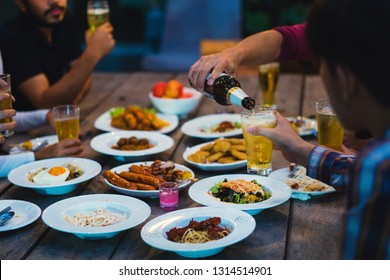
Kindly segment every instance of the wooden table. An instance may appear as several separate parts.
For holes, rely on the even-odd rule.
[[[315,197],[307,201],[291,199],[279,206],[265,210],[255,216],[256,228],[248,238],[228,248],[209,259],[338,259],[342,228],[342,215],[345,202],[343,194],[333,193],[327,195]],[[175,253],[157,250],[144,243],[140,236],[140,231],[145,222],[110,239],[94,241],[80,239],[71,234],[60,232],[47,227],[40,218],[30,225],[16,230],[0,233],[0,259],[104,259],[183,259]],[[105,170],[124,164],[111,157],[99,154],[90,147],[90,140],[99,133],[94,127],[94,121],[101,114],[111,108],[119,105],[136,104],[143,106],[151,106],[147,94],[155,82],[162,80],[177,79],[188,85],[186,73],[154,73],[137,72],[133,73],[95,73],[93,86],[90,94],[81,103],[81,126],[84,133],[83,142],[85,150],[85,157],[99,162]],[[285,116],[311,115],[315,113],[314,100],[326,94],[318,76],[307,76],[296,74],[283,74],[280,78],[276,94],[278,107]],[[51,204],[63,199],[83,194],[117,193],[105,183],[100,173],[97,177],[83,184],[70,194],[58,196],[42,196],[29,189],[14,186],[6,179],[0,179],[0,191],[1,199],[16,199],[29,201],[36,204],[43,210]],[[202,143],[201,139],[192,138],[182,134],[180,126],[169,134],[176,142],[173,148],[150,159],[170,160],[185,165],[182,155],[186,147]],[[189,118],[224,111],[239,112],[239,108],[221,106],[204,97],[196,111],[191,114]],[[238,79],[246,92],[257,100],[261,97],[257,76],[249,73],[240,75]],[[49,127],[31,132],[14,136],[9,140],[17,143],[40,135],[53,134],[54,130]],[[180,202],[179,209],[201,206],[188,197],[188,188],[180,192]],[[148,221],[166,212],[159,207],[158,199],[142,199],[151,206],[152,212]],[[273,152],[273,170],[289,166],[278,150]],[[224,172],[208,172],[191,167],[199,179],[221,174]],[[247,173],[244,168],[232,172],[239,173]]]

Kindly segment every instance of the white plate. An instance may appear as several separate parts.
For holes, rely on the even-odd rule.
[[[122,129],[116,128],[112,126],[111,125],[111,117],[110,113],[111,109],[109,110],[98,117],[95,122],[94,125],[97,129],[108,132],[115,131],[128,131]],[[179,123],[179,119],[177,115],[168,115],[157,113],[156,115],[163,120],[169,122],[169,126],[164,127],[161,129],[156,131],[163,133],[168,133],[172,131],[177,127]]]
[[[11,200],[5,199],[0,201],[0,211],[9,206],[13,208],[10,210],[15,212],[13,218],[8,221],[2,226],[0,226],[0,232],[3,232],[20,228],[28,225],[38,219],[41,214],[41,209],[36,205],[30,202],[25,201],[21,200]]]
[[[312,135],[317,133],[317,121],[313,119],[305,118],[303,119],[305,124],[300,127],[298,127],[298,134],[301,136],[307,136]],[[292,121],[295,119],[292,117],[287,117],[286,119],[291,122]]]
[[[59,231],[71,233],[82,239],[103,239],[112,237],[120,232],[134,227],[142,223],[150,216],[151,210],[149,206],[144,202],[138,199],[121,195],[107,194],[93,194],[89,195],[86,195],[74,197],[62,200],[51,205],[45,209],[42,215],[43,221],[50,227]],[[111,212],[121,214],[126,214],[128,218],[114,225],[98,227],[84,227],[73,225],[64,219],[65,215],[73,216],[78,213],[84,212],[85,213],[92,212],[100,208],[104,208]]]
[[[47,140],[48,141],[48,145],[50,145],[58,142],[58,138],[57,135],[48,135],[50,136],[46,136],[35,138],[30,140],[28,140],[32,142],[32,147],[33,149],[40,145],[43,141]],[[9,151],[9,154],[15,154],[24,152],[28,152],[28,150],[15,146],[16,147],[12,147]],[[18,144],[20,145],[24,142],[20,143]]]
[[[189,136],[208,139],[236,136],[242,134],[242,129],[240,128],[225,132],[206,132],[201,130],[206,130],[211,128],[219,124],[224,121],[229,121],[233,123],[237,122],[241,124],[241,118],[240,114],[214,114],[212,115],[207,115],[203,116],[190,120],[186,122],[182,125],[181,129],[183,133]]]
[[[226,175],[221,175],[207,178],[194,183],[190,188],[188,193],[191,198],[192,199],[200,204],[217,207],[232,208],[242,210],[252,215],[255,215],[265,209],[273,207],[283,203],[291,197],[292,191],[286,184],[274,179],[257,175],[243,174],[228,174]],[[210,192],[211,188],[216,184],[223,181],[225,178],[229,181],[239,179],[243,179],[248,181],[255,180],[263,186],[264,190],[271,193],[271,197],[264,201],[247,204],[239,204],[223,202],[213,196]]]
[[[8,176],[9,181],[14,184],[21,187],[30,188],[39,193],[45,195],[60,195],[68,193],[76,189],[77,185],[94,177],[100,173],[101,169],[100,164],[90,159],[70,157],[64,157],[62,158],[55,158],[42,160],[29,163],[18,167],[10,172]],[[40,184],[29,181],[28,176],[29,172],[45,167],[49,168],[55,166],[61,166],[66,163],[69,163],[81,167],[84,172],[80,177],[67,181],[50,185],[51,184]]]
[[[95,151],[115,157],[118,161],[131,161],[142,160],[147,158],[155,154],[160,153],[169,149],[175,144],[172,138],[168,136],[158,132],[142,131],[135,131],[126,131],[110,132],[98,135],[91,140],[90,145]],[[148,149],[143,150],[131,151],[127,151],[117,150],[110,147],[116,145],[120,138],[129,138],[133,136],[137,137],[138,139],[145,138],[149,140],[149,143],[153,145],[153,147]]]
[[[237,169],[241,168],[246,167],[247,163],[247,160],[235,161],[237,162],[222,164],[217,162],[211,163],[199,163],[191,161],[188,158],[189,155],[193,154],[198,151],[201,147],[209,144],[215,142],[213,141],[205,143],[204,143],[191,147],[187,147],[187,148],[183,154],[183,159],[188,163],[200,169],[210,171],[224,171]]]
[[[148,222],[141,230],[141,238],[149,245],[158,249],[175,252],[179,255],[190,258],[198,258],[207,257],[218,253],[228,246],[236,243],[244,239],[252,233],[255,228],[256,223],[253,217],[246,213],[235,209],[207,207],[194,207],[171,212],[160,216]],[[197,221],[201,221],[211,217],[221,217],[221,222],[220,226],[227,227],[231,230],[230,234],[221,239],[199,244],[191,244],[179,243],[168,240],[166,232],[175,227],[184,227],[193,219]]]
[[[158,197],[159,195],[159,191],[157,190],[152,191],[138,190],[132,190],[119,187],[113,184],[112,184],[105,179],[104,179],[107,184],[117,191],[123,194],[129,195],[135,197]],[[110,170],[116,173],[119,173],[123,171],[128,171],[130,166],[134,164],[137,165],[145,165],[149,166],[155,161],[149,161],[145,162],[137,162],[123,165],[116,167]],[[195,176],[194,172],[190,169],[182,165],[175,163],[174,164],[176,169],[187,171],[191,172],[193,178]],[[179,186],[179,190],[183,189],[191,183],[191,182],[192,181],[188,180],[184,182]]]
[[[269,177],[283,182],[284,180],[288,178],[292,178],[292,176],[289,170],[289,168],[283,168],[274,171],[270,173]],[[328,190],[322,191],[305,191],[293,189],[292,190],[293,193],[298,193],[309,194],[313,196],[326,194],[329,193],[337,191],[331,186],[327,185],[328,186]]]

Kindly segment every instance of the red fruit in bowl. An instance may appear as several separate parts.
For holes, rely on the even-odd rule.
[[[194,95],[190,94],[192,93],[186,92],[183,91],[180,97],[181,98],[190,98]]]
[[[181,96],[183,89],[183,84],[180,82],[176,80],[170,80],[167,84],[166,88],[165,89],[165,97],[172,98],[178,98]]]
[[[158,97],[162,97],[164,96],[167,84],[166,82],[161,82],[163,81],[155,83],[152,89],[152,92],[153,96]]]

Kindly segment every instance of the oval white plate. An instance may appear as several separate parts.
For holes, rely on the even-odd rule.
[[[301,136],[307,136],[312,135],[317,133],[317,121],[313,119],[305,118],[304,119],[304,125],[298,128],[298,134]],[[292,117],[287,117],[286,119],[291,122],[292,121],[295,119]]]
[[[111,125],[111,117],[110,113],[111,109],[101,115],[95,120],[94,125],[97,129],[108,132],[115,131],[128,131],[122,129],[116,128],[112,126]],[[179,119],[177,115],[168,115],[157,113],[156,115],[163,120],[169,122],[169,126],[164,127],[161,129],[156,131],[163,133],[168,133],[172,131],[177,127],[179,123]]]
[[[32,142],[32,147],[33,149],[40,145],[43,141],[47,140],[48,141],[48,145],[50,145],[58,142],[58,138],[57,135],[51,135],[47,136],[44,136],[28,140]],[[9,154],[15,154],[24,152],[28,152],[28,150],[23,149],[16,146],[14,147],[13,147],[9,150]],[[21,142],[20,145],[22,144]]]
[[[5,199],[0,201],[0,211],[9,206],[13,208],[10,210],[15,212],[13,218],[8,221],[2,226],[0,226],[0,232],[3,232],[20,228],[26,226],[30,224],[39,218],[41,214],[41,209],[36,205],[30,202],[25,201],[21,200],[11,200]]]
[[[21,187],[30,188],[39,193],[45,195],[60,195],[68,193],[74,190],[77,186],[77,185],[94,177],[100,173],[101,169],[101,165],[93,160],[83,158],[69,157],[64,157],[62,158],[55,158],[42,160],[29,163],[18,167],[10,172],[8,176],[9,181],[14,184]],[[27,176],[29,172],[45,167],[49,168],[55,166],[61,166],[66,163],[69,163],[81,167],[84,172],[80,177],[67,181],[61,183],[57,183],[52,185],[48,184],[40,184],[29,181]]]
[[[244,239],[252,233],[255,228],[256,223],[253,217],[246,213],[235,209],[208,207],[195,207],[174,211],[160,216],[148,222],[141,230],[141,238],[149,245],[158,249],[175,252],[179,255],[190,258],[198,258],[207,257],[218,253],[228,246],[236,243]],[[166,232],[175,227],[184,227],[193,219],[197,221],[201,221],[211,217],[221,217],[221,222],[220,226],[224,227],[228,227],[231,231],[229,235],[221,239],[199,244],[187,244],[174,242],[167,239]]]
[[[210,171],[221,171],[232,170],[241,168],[246,167],[247,163],[247,160],[235,161],[237,162],[222,164],[217,162],[211,163],[199,163],[188,160],[188,156],[198,151],[201,147],[209,144],[215,142],[213,141],[205,143],[204,143],[191,147],[187,147],[187,148],[183,154],[183,159],[188,163],[200,169]]]
[[[292,178],[289,168],[284,168],[273,171],[269,175],[269,177],[280,181],[283,182],[284,182],[284,180],[288,178]],[[305,191],[293,189],[292,190],[293,193],[297,193],[308,194],[313,196],[326,194],[329,193],[337,191],[332,187],[333,186],[327,185],[328,187],[328,189],[324,191]]]
[[[159,197],[159,191],[157,190],[150,191],[140,190],[134,190],[122,188],[110,183],[105,179],[104,179],[107,184],[114,189],[119,192],[123,194],[129,195],[135,197],[148,197],[152,198],[155,197]],[[137,165],[144,165],[149,166],[154,162],[153,161],[149,161],[145,162],[137,162],[123,165],[116,167],[110,170],[116,173],[119,173],[123,171],[128,171],[130,166],[134,164]],[[175,163],[174,164],[176,169],[187,171],[191,172],[193,178],[195,176],[194,172],[190,169],[182,165]],[[183,189],[191,183],[191,182],[192,181],[188,180],[184,182],[179,186],[179,190]]]
[[[107,194],[92,194],[69,198],[56,202],[45,209],[42,215],[43,221],[50,227],[59,231],[71,233],[82,239],[103,239],[112,237],[120,232],[134,227],[142,223],[150,216],[151,210],[149,206],[144,202],[138,199],[121,195]],[[104,208],[111,212],[121,214],[126,214],[128,218],[116,224],[102,227],[82,227],[73,225],[64,219],[65,215],[73,216],[74,215],[81,212],[91,212],[100,208]]]
[[[154,154],[160,153],[169,149],[175,144],[172,138],[168,136],[158,132],[142,131],[137,131],[121,131],[104,133],[94,137],[90,143],[91,146],[95,151],[115,157],[118,161],[130,161],[141,160],[149,157]],[[149,143],[153,145],[153,147],[148,149],[143,150],[131,151],[127,151],[117,150],[110,147],[116,145],[120,138],[129,138],[133,136],[137,137],[138,139],[145,138],[149,140]]]
[[[243,174],[229,174],[225,175],[222,175],[211,177],[195,182],[190,188],[188,193],[191,198],[192,199],[200,204],[217,207],[232,208],[242,210],[252,215],[258,214],[260,212],[265,209],[273,207],[283,203],[291,197],[292,191],[286,184],[274,179],[257,175]],[[265,190],[271,193],[271,197],[267,200],[255,203],[245,204],[239,204],[223,202],[213,196],[210,192],[211,188],[216,184],[224,180],[225,178],[229,181],[239,179],[243,179],[248,181],[255,180],[262,185]]]
[[[240,114],[213,114],[211,115],[207,115],[203,116],[190,120],[186,122],[182,125],[181,129],[183,133],[189,136],[200,138],[211,139],[216,138],[236,136],[242,134],[242,129],[240,128],[225,132],[206,132],[201,130],[206,130],[211,128],[215,126],[224,121],[229,121],[233,123],[237,122],[241,123],[241,118]]]

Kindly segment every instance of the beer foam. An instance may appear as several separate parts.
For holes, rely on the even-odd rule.
[[[242,121],[246,126],[259,125],[267,127],[274,127],[276,123],[276,116],[272,114],[265,114],[257,115],[253,114],[251,115],[245,116]]]
[[[336,113],[334,111],[333,107],[329,106],[327,106],[325,107],[320,109],[319,112],[320,113],[326,115],[336,115]]]
[[[97,8],[99,9],[88,9],[87,12],[89,15],[98,15],[109,14],[109,9],[105,8],[107,9],[101,8]]]

